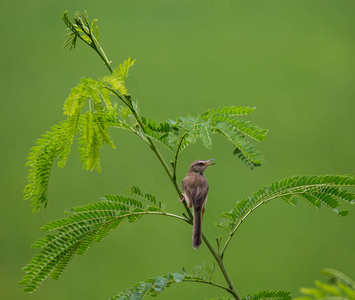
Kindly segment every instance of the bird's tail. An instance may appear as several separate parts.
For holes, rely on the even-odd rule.
[[[202,209],[201,207],[199,208],[194,208],[193,231],[192,242],[193,240],[193,247],[197,250],[200,246],[202,242],[202,232],[201,228],[202,218]]]

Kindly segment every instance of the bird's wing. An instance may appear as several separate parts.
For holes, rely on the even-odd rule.
[[[199,180],[194,180],[189,184],[189,180],[183,180],[182,187],[186,194],[187,193],[190,200],[191,200],[194,207],[197,208],[201,207],[204,203],[207,197],[208,190],[209,188],[207,180],[203,177],[201,176],[202,177],[197,179]]]
[[[199,207],[203,206],[207,197],[208,189],[208,185],[203,185],[205,186],[199,186],[196,190],[195,196],[192,199],[194,207],[198,208]]]

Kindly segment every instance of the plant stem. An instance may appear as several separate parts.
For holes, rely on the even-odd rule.
[[[177,148],[174,160],[173,167],[173,178],[175,182],[176,180],[176,172],[177,162],[180,150],[182,143],[186,136],[186,131],[181,138]]]
[[[156,155],[166,172],[178,194],[181,199],[183,195],[176,181],[176,166],[181,145],[185,136],[182,137],[178,146],[176,154],[174,159],[173,172],[172,173],[158,149],[155,144],[150,137],[146,135],[146,138],[149,143],[149,145],[152,150]],[[227,283],[228,283],[229,289],[219,286],[220,287],[225,289],[232,294],[235,299],[239,300],[241,299],[237,292],[229,275],[223,263],[223,257],[218,254],[213,247],[206,236],[202,232],[202,237],[206,245],[215,259]],[[129,107],[133,114],[141,130],[145,133],[145,128],[138,114],[130,103],[127,103],[115,90],[109,89]],[[111,73],[113,72],[111,67],[106,56],[103,56],[99,50],[94,48],[109,69]],[[193,216],[185,201],[182,202],[188,215],[190,220],[188,221],[193,221]],[[222,252],[223,253],[228,244],[227,242]],[[178,217],[175,215],[169,215],[172,217]],[[181,217],[181,219],[187,221],[185,218]],[[100,48],[104,54],[101,47]]]
[[[231,291],[227,288],[218,284],[214,283],[210,281],[206,281],[191,279],[183,279],[182,282],[186,282],[201,283],[211,285],[225,290],[231,293]]]
[[[217,262],[226,281],[228,283],[229,289],[228,291],[233,295],[235,299],[240,300],[240,296],[239,296],[227,271],[223,263],[222,259],[214,249],[213,247],[206,236],[202,233],[202,237],[206,245]],[[176,181],[167,166],[164,160],[159,152],[156,148],[153,142],[151,143],[154,145],[154,149],[152,146],[152,149],[156,154],[166,170],[167,170],[169,176],[180,197],[182,197],[182,193],[177,185]],[[190,218],[193,219],[193,217],[190,210],[187,206],[186,202],[184,201],[183,203],[186,210]]]
[[[217,263],[220,268],[223,275],[225,279],[228,284],[230,290],[229,291],[234,297],[235,299],[240,300],[240,297],[237,292],[229,275],[225,267],[222,259],[214,249],[213,247],[205,235],[202,232],[202,237],[206,245],[209,249],[211,253],[214,257],[217,262]]]
[[[228,283],[229,289],[228,291],[233,295],[235,299],[240,300],[240,296],[239,296],[223,263],[222,259],[215,250],[205,235],[202,232],[202,238],[217,262],[226,281]],[[177,192],[180,198],[183,197],[182,193],[180,189],[177,184],[175,176],[175,172],[172,174],[164,159],[157,148],[152,140],[147,136],[147,140],[149,141],[151,148],[158,158],[167,173]],[[141,129],[145,132],[144,126],[138,115],[134,109],[131,109]],[[184,200],[183,204],[191,220],[193,219],[192,213]],[[174,168],[176,168],[177,158],[176,156],[175,159]],[[179,146],[181,146],[181,142],[180,144]]]
[[[261,202],[254,207],[241,219],[239,221],[235,226],[233,230],[230,234],[225,244],[220,253],[220,256],[223,261],[224,254],[232,238],[236,231],[249,214],[252,212],[261,205],[275,198],[277,198],[277,196],[273,196]]]
[[[96,46],[92,48],[99,54],[99,55],[104,62],[104,63],[107,67],[112,75],[113,72],[113,68],[112,70],[111,64],[106,55],[103,49],[100,45],[98,41],[96,39],[94,35],[90,32],[90,37],[93,42],[93,44]]]
[[[180,198],[184,197],[183,196],[181,191],[175,179],[174,180],[174,175],[170,170],[164,159],[152,140],[149,136],[146,136],[147,139],[150,145],[150,147],[156,155],[166,172],[171,181],[175,188]],[[143,132],[145,133],[145,129],[143,124],[140,118],[135,110],[132,106],[129,106],[134,116]],[[184,200],[183,204],[187,212],[190,219],[192,220],[193,218],[192,214],[188,207],[187,206],[186,202]],[[120,98],[123,100],[121,97]]]
[[[112,75],[113,71],[112,67],[111,69],[110,63],[107,58],[101,47],[99,48],[101,49],[103,53],[100,53],[102,52],[98,50],[100,49],[94,48],[96,52],[97,52],[104,62],[104,63],[107,67]]]

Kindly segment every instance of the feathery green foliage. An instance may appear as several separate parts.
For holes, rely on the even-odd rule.
[[[327,268],[322,270],[323,274],[329,277],[327,283],[317,280],[315,282],[316,288],[301,288],[300,292],[305,295],[305,296],[294,299],[297,300],[303,300],[326,299],[332,299],[330,298],[339,299],[344,299],[355,300],[355,282],[347,276],[339,271]]]
[[[322,204],[329,208],[340,216],[344,216],[348,214],[348,210],[338,210],[337,208],[340,204],[339,199],[354,205],[355,194],[342,189],[343,186],[355,186],[355,175],[323,175],[321,176],[296,176],[280,181],[276,181],[256,192],[248,198],[237,202],[236,207],[229,212],[223,213],[223,219],[217,225],[225,229],[232,235],[239,226],[250,213],[262,204],[277,198],[281,198],[291,205],[296,205],[296,199],[304,199],[315,208],[319,208]]]
[[[126,300],[143,299],[147,295],[156,296],[169,287],[174,283],[180,283],[186,281],[199,281],[199,280],[203,281],[202,277],[196,277],[193,275],[189,275],[184,273],[174,273],[163,276],[155,277],[138,283],[132,287],[110,298],[110,300],[122,299]]]
[[[165,207],[165,205],[161,203],[162,202],[156,200],[155,196],[154,196],[147,192],[143,193],[137,186],[133,186],[131,190],[128,192],[130,193],[137,196],[141,199],[147,202],[148,202],[149,206],[152,207],[153,207],[160,211],[163,211]]]
[[[283,291],[260,291],[262,292],[252,293],[246,294],[241,297],[241,300],[291,300],[291,297],[289,292]],[[233,298],[227,297],[217,297],[219,298],[208,299],[211,300],[230,300]]]
[[[241,300],[291,300],[291,297],[289,292],[283,291],[261,291],[261,292],[246,294],[241,297]]]
[[[66,10],[62,16],[63,21],[68,26],[67,30],[70,31],[67,35],[68,37],[64,43],[63,48],[64,48],[70,45],[70,51],[76,47],[77,38],[81,39],[85,43],[91,47],[95,49],[99,44],[99,32],[98,27],[96,24],[98,20],[94,19],[90,25],[87,12],[85,10],[85,15],[77,11],[74,17],[74,24],[70,19]]]
[[[143,140],[155,154],[165,170],[180,197],[181,193],[176,180],[176,173],[179,154],[191,144],[200,139],[207,150],[213,147],[213,135],[218,134],[231,143],[234,149],[233,153],[251,168],[261,165],[265,159],[250,141],[262,142],[266,137],[268,131],[243,118],[256,109],[245,106],[228,106],[209,110],[199,115],[182,117],[164,122],[141,116],[138,102],[132,100],[125,85],[128,74],[135,61],[129,58],[117,67],[113,69],[99,42],[99,35],[96,18],[90,23],[86,10],[84,15],[77,11],[72,22],[65,11],[62,17],[69,30],[68,37],[64,45],[74,49],[78,38],[96,51],[111,73],[99,79],[83,78],[80,84],[73,88],[64,104],[64,114],[68,118],[44,134],[30,151],[27,164],[30,168],[27,185],[25,189],[25,199],[30,199],[36,212],[42,205],[46,207],[48,202],[47,195],[49,178],[53,164],[58,159],[58,167],[64,167],[70,154],[74,138],[79,135],[78,149],[84,169],[100,171],[100,150],[104,143],[115,149],[109,133],[109,128],[117,128],[127,130],[135,134]],[[55,232],[38,240],[32,247],[41,249],[23,269],[26,274],[20,283],[25,285],[25,291],[32,292],[38,288],[47,277],[58,280],[75,254],[82,255],[86,253],[93,243],[102,241],[111,230],[116,228],[126,220],[133,224],[145,214],[167,216],[192,224],[192,214],[184,201],[184,205],[188,216],[175,215],[165,211],[165,206],[152,195],[134,186],[129,192],[133,198],[122,196],[107,195],[99,202],[73,208],[67,211],[68,217],[48,223],[41,230]],[[156,296],[173,283],[192,282],[212,285],[226,291],[239,300],[291,300],[289,293],[281,291],[265,291],[239,296],[228,274],[223,261],[225,250],[234,234],[241,224],[250,213],[262,204],[276,198],[281,198],[291,205],[295,205],[297,199],[302,199],[318,209],[323,204],[342,217],[348,214],[348,210],[338,210],[341,200],[354,205],[355,194],[342,189],[342,187],[355,185],[355,175],[325,175],[321,176],[297,176],[280,181],[276,181],[256,192],[248,198],[237,202],[236,207],[223,215],[222,221],[217,225],[227,230],[229,235],[224,247],[220,250],[221,237],[217,238],[218,252],[214,248],[203,234],[205,243],[215,259],[228,285],[228,288],[211,281],[216,267],[197,266],[191,276],[184,272],[157,277],[141,282],[110,299],[141,299],[147,295]],[[327,296],[344,297],[351,300],[355,300],[355,285],[353,281],[339,272],[328,269],[323,272],[332,277],[332,285],[316,281],[317,289],[302,289],[304,293],[311,295],[317,299]],[[170,168],[156,146],[155,142],[168,149],[173,155]],[[112,96],[121,101],[122,106],[111,100]],[[303,300],[312,300],[311,296]],[[231,299],[227,297],[214,299]]]
[[[36,141],[36,145],[31,150],[28,156],[28,161],[26,165],[30,167],[28,179],[28,184],[24,191],[26,200],[31,200],[35,211],[39,210],[42,205],[46,208],[48,201],[47,197],[49,178],[53,164],[58,157],[58,167],[64,167],[68,159],[75,136],[80,133],[78,147],[80,159],[85,170],[92,170],[96,169],[100,172],[100,149],[104,144],[108,144],[112,148],[116,148],[109,135],[108,128],[112,127],[129,130],[134,132],[134,129],[125,122],[125,120],[117,116],[117,104],[112,104],[110,97],[111,92],[105,87],[110,83],[110,87],[115,88],[114,82],[120,82],[119,88],[121,92],[125,91],[124,82],[128,75],[129,68],[134,64],[129,58],[111,75],[99,81],[83,78],[80,84],[73,88],[70,93],[64,104],[64,113],[67,117],[67,120],[60,123],[60,125],[53,126],[51,131],[46,132],[41,138]],[[88,102],[89,111],[81,112]]]
[[[28,183],[24,190],[24,200],[31,200],[34,212],[38,210],[42,205],[47,206],[47,195],[49,179],[53,164],[56,158],[59,157],[65,161],[71,144],[67,141],[67,129],[68,125],[66,121],[52,127],[52,131],[48,131],[44,134],[36,141],[36,145],[30,150],[27,160],[26,166],[30,167],[28,178]]]
[[[208,269],[201,266],[195,267],[195,272],[192,274],[186,274],[185,268],[181,273],[171,273],[167,275],[155,277],[138,283],[132,287],[110,298],[110,300],[123,299],[127,300],[142,299],[146,296],[157,296],[167,288],[175,283],[190,282],[194,282],[213,285],[218,285],[211,281],[211,277],[213,273],[213,269]],[[200,274],[206,272],[208,279],[203,275]],[[221,287],[227,290],[227,288]]]
[[[62,274],[68,264],[75,254],[84,255],[93,243],[102,241],[111,229],[115,229],[125,220],[132,223],[136,221],[144,215],[152,214],[157,215],[166,215],[176,217],[163,211],[161,202],[156,201],[155,197],[148,193],[141,194],[139,188],[133,187],[134,194],[144,198],[150,204],[146,206],[140,201],[122,196],[107,195],[103,201],[74,208],[67,210],[68,217],[46,224],[41,229],[45,231],[56,231],[55,234],[48,235],[38,240],[32,247],[41,249],[41,253],[34,256],[30,262],[23,270],[26,274],[20,283],[26,285],[25,291],[32,292],[49,276],[53,279],[58,279]]]
[[[195,117],[194,116],[180,117],[175,121],[162,122],[153,120],[142,116],[141,119],[143,127],[143,134],[155,140],[174,153],[183,138],[183,140],[178,150],[177,156],[191,144],[201,139],[204,146],[208,149],[212,149],[212,134],[218,134],[222,136],[232,143],[235,148],[233,154],[237,155],[247,166],[252,167],[261,165],[264,159],[260,152],[245,138],[247,137],[260,142],[266,138],[268,131],[249,121],[242,120],[240,116],[247,115],[254,111],[255,108],[230,106],[232,107],[221,107],[217,109],[213,109]]]
[[[169,137],[170,144],[176,145],[182,136],[186,134],[185,143],[180,152],[185,149],[188,145],[195,142],[200,138],[206,148],[212,149],[212,134],[219,134],[228,140],[235,148],[233,154],[237,155],[247,166],[252,167],[259,166],[263,163],[264,159],[260,152],[256,150],[254,146],[245,138],[248,137],[260,142],[266,138],[267,134],[267,130],[263,129],[250,121],[243,120],[240,116],[250,114],[256,108],[246,107],[240,107],[233,106],[229,107],[222,107],[210,110],[196,117],[191,116],[185,117],[180,117],[175,121],[170,122],[173,130]]]
[[[115,69],[114,69],[112,74],[107,76],[104,76],[101,80],[101,82],[116,91],[120,94],[123,95],[127,95],[128,93],[124,83],[127,78],[129,73],[129,69],[134,65],[135,61],[134,59],[133,61],[129,58],[126,60]]]

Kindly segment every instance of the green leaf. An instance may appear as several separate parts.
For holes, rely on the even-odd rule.
[[[353,300],[355,299],[355,290],[352,288],[346,285],[342,282],[341,281],[337,281],[337,285],[339,289],[344,295],[344,297],[348,299]]]
[[[202,115],[203,118],[208,118],[212,116],[219,115],[223,115],[231,117],[234,116],[238,116],[247,115],[251,113],[255,110],[255,107],[239,106],[228,106],[226,107],[222,107],[215,109],[217,110],[213,109],[209,110],[203,114]]]
[[[355,282],[350,278],[344,274],[336,270],[328,268],[326,268],[322,270],[322,274],[323,274],[330,277],[330,280],[334,281],[338,281],[343,283],[348,286],[354,290],[355,290]],[[351,197],[351,195],[347,196],[350,197]]]
[[[321,299],[344,299],[355,300],[355,288],[354,281],[347,276],[340,272],[336,270],[330,269],[323,269],[322,272],[325,275],[329,277],[329,283],[325,283],[318,280],[315,281],[316,288],[300,288],[300,292],[305,295],[308,295],[308,297],[302,297],[296,299],[300,300],[304,299],[306,300]]]
[[[65,121],[52,127],[52,131],[48,131],[44,134],[36,141],[36,145],[32,147],[28,155],[26,166],[30,167],[28,178],[28,183],[24,190],[24,200],[31,200],[34,211],[38,211],[42,205],[46,208],[48,201],[47,197],[49,178],[55,158],[59,157],[66,160],[66,156],[68,153],[71,142],[67,140],[67,127],[68,125]]]
[[[171,131],[171,124],[167,122],[162,122],[150,119],[143,116],[141,116],[141,120],[144,127],[144,132],[142,132],[143,135],[151,138],[158,142],[166,148],[173,153],[174,153],[174,149],[173,147],[169,142],[168,138]]]
[[[68,17],[67,11],[65,11],[62,16],[62,18],[64,22],[67,26],[69,31],[71,31],[71,32],[67,34],[68,38],[64,43],[63,48],[64,48],[70,45],[70,50],[75,49],[77,37],[80,37],[80,35],[77,29],[77,26],[73,24],[70,20],[69,15]]]
[[[122,196],[107,195],[101,202],[70,208],[67,212],[70,216],[46,224],[41,229],[45,231],[56,232],[40,239],[34,243],[33,248],[41,249],[40,254],[35,255],[23,270],[26,274],[20,283],[26,285],[24,290],[28,292],[32,292],[36,290],[48,276],[58,280],[75,254],[84,255],[94,242],[99,242],[103,240],[111,230],[117,228],[125,220],[132,223],[136,221],[144,215],[152,214],[165,216],[167,214],[162,209],[151,211],[149,206],[144,206],[142,202]],[[154,203],[161,208],[164,206],[156,200],[154,196],[147,193],[141,196],[151,204]],[[136,194],[139,195],[138,191],[136,187]]]
[[[233,126],[234,130],[251,138],[255,140],[260,142],[266,139],[268,130],[264,129],[250,121],[244,120],[239,117],[231,117],[223,115],[215,115],[212,119],[214,124],[223,123],[221,122],[227,123]]]
[[[97,132],[94,127],[93,115],[90,111],[85,114],[85,119],[82,134],[79,140],[78,147],[80,158],[81,163],[83,164],[84,169],[88,170],[92,170],[96,168],[100,172],[100,164],[99,153],[101,145],[98,136]]]
[[[203,122],[201,123],[200,130],[201,137],[203,145],[208,149],[211,149],[212,147],[212,138],[211,121],[209,120],[205,122]]]
[[[135,61],[134,59],[132,62],[131,58],[129,58],[126,60],[115,69],[111,75],[105,76],[101,79],[102,84],[103,86],[107,85],[114,90],[115,90],[122,95],[127,95],[128,93],[126,88],[124,84],[128,76],[130,68],[134,65]]]
[[[169,133],[171,130],[171,126],[169,122],[162,122],[154,120],[150,119],[152,118],[147,118],[143,116],[141,116],[141,120],[143,124],[147,128],[152,130],[156,132],[163,133]]]
[[[231,300],[234,298],[226,297],[219,297],[217,298],[210,298],[206,300]]]
[[[149,205],[154,207],[160,210],[163,210],[164,208],[164,204],[163,204],[159,201],[157,201],[155,197],[147,192],[143,193],[137,186],[133,186],[131,190],[128,192],[130,193],[137,196],[141,199],[149,203]]]
[[[223,220],[217,225],[233,233],[251,212],[264,203],[277,198],[287,199],[294,198],[291,203],[295,204],[295,198],[304,199],[314,207],[319,208],[322,204],[329,208],[340,216],[344,216],[344,210],[339,211],[337,207],[340,205],[341,200],[354,205],[355,194],[342,189],[343,186],[355,186],[355,179],[354,175],[323,175],[319,176],[296,176],[280,181],[276,181],[256,192],[248,198],[237,202],[236,207],[230,211],[223,214]]]
[[[241,300],[261,300],[265,299],[270,300],[291,300],[290,292],[274,290],[275,291],[263,291],[255,293],[246,294],[241,297]]]
[[[229,141],[236,147],[233,154],[238,156],[246,165],[252,168],[256,166],[260,166],[264,161],[263,157],[259,151],[255,150],[255,147],[246,140],[245,137],[236,131],[232,125],[226,122],[222,122],[217,124],[215,131],[226,138]]]
[[[328,294],[336,297],[340,297],[341,295],[341,293],[336,286],[319,281],[321,280],[317,280],[316,279],[315,284],[320,290],[325,290],[323,291],[327,293]]]
[[[327,294],[323,291],[315,288],[300,288],[300,292],[303,294],[312,296],[316,299],[321,299],[325,297],[326,295]]]
[[[189,145],[196,142],[200,137],[204,146],[210,150],[212,147],[212,134],[218,134],[225,138],[235,146],[233,154],[238,156],[248,166],[252,168],[256,166],[260,166],[264,161],[263,157],[247,139],[247,137],[260,142],[266,139],[267,134],[267,130],[263,129],[259,126],[250,121],[244,120],[240,116],[250,114],[255,108],[230,106],[216,109],[212,109],[196,117],[190,116],[184,117],[180,117],[175,121],[169,121],[171,129],[168,135],[168,141],[174,148],[178,145],[182,137],[185,137],[178,154],[182,151]]]
[[[108,128],[112,127],[119,128],[135,132],[134,128],[123,121],[116,118],[117,105],[113,105],[110,99],[110,91],[104,87],[102,81],[96,81],[89,78],[83,78],[80,84],[73,88],[70,93],[64,104],[64,113],[67,117],[66,121],[52,127],[52,131],[48,131],[37,140],[35,145],[30,151],[26,165],[30,167],[28,179],[28,183],[24,191],[25,195],[24,198],[32,200],[33,212],[38,211],[42,206],[46,207],[48,202],[47,198],[49,178],[54,161],[59,157],[58,167],[64,167],[68,159],[75,136],[80,133],[78,147],[81,161],[86,170],[91,170],[96,169],[100,172],[100,149],[104,143],[108,144],[111,148],[116,148],[109,135]],[[123,80],[128,76],[128,69],[133,63],[130,59],[117,69],[116,75]],[[75,27],[70,21],[65,13],[63,17],[69,25]],[[83,112],[86,103],[89,103],[89,111]],[[81,15],[80,20],[84,17]]]
[[[201,277],[194,275],[189,275],[184,273],[174,273],[163,276],[154,277],[144,281],[138,283],[132,287],[110,298],[110,300],[122,299],[129,300],[133,300],[142,299],[146,296],[149,295],[154,297],[157,296],[167,288],[171,286],[171,285],[175,283],[188,282],[192,281],[202,283],[209,283]]]

